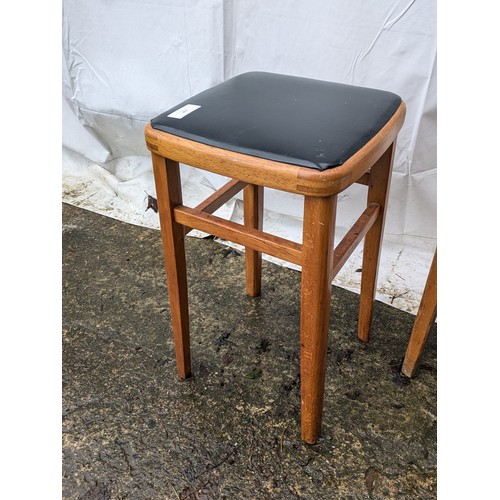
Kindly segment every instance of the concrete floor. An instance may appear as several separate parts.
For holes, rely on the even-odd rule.
[[[264,262],[262,297],[254,299],[245,296],[243,256],[208,239],[187,238],[193,378],[187,382],[177,379],[160,237],[160,232],[131,225],[63,204],[63,499],[237,499],[436,498],[436,331],[431,331],[418,375],[411,381],[398,375],[414,317],[382,303],[376,303],[371,342],[365,346],[356,339],[358,296],[340,288],[333,289],[328,362],[322,438],[314,447],[300,441],[299,340],[300,273]]]

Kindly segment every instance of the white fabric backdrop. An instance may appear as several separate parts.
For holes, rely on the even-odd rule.
[[[147,194],[155,195],[149,156],[144,144],[143,129],[149,119],[190,96],[243,72],[255,70],[275,72],[384,89],[399,94],[407,103],[407,118],[398,140],[379,281],[379,299],[405,310],[416,312],[436,241],[436,0],[283,0],[272,2],[261,0],[141,0],[114,2],[103,0],[65,0],[63,8],[63,201],[136,224],[158,229],[157,215],[147,208]],[[302,200],[295,195],[266,190],[265,230],[298,241],[301,237]],[[182,166],[186,204],[195,205],[227,179]],[[339,197],[338,238],[342,236],[359,214],[365,199],[365,187],[355,186]],[[355,291],[359,289],[360,247],[333,283]],[[221,215],[237,221],[241,218],[241,201],[234,200],[219,210]]]

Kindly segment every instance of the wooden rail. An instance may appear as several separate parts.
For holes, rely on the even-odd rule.
[[[195,210],[211,214],[214,212],[232,198],[247,185],[247,183],[234,179],[224,185],[201,203],[195,207]],[[194,228],[186,227],[184,229],[186,235]]]
[[[174,208],[174,216],[176,222],[190,228],[195,228],[213,235],[273,256],[298,265],[302,265],[302,246],[297,243],[230,221],[228,221],[213,215],[207,214],[199,210],[183,206],[178,206]]]
[[[380,212],[380,204],[371,202],[334,250],[333,259],[332,279],[335,277],[350,256],[361,240],[365,236],[376,220]]]

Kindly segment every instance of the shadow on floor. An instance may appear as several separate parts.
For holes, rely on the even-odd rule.
[[[376,304],[371,342],[365,346],[356,339],[358,296],[337,287],[333,292],[322,439],[312,447],[300,441],[299,342],[300,273],[264,261],[263,268],[263,294],[254,300],[245,295],[244,256],[209,239],[187,239],[193,379],[182,382],[177,377],[159,231],[134,226],[63,204],[63,499],[186,499],[305,498],[316,499],[355,498],[436,498],[436,331],[431,331],[418,375],[411,381],[400,377],[398,372],[415,317],[381,303]]]

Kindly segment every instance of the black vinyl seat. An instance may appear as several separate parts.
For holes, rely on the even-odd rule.
[[[250,72],[239,75],[188,99],[151,120],[152,128],[174,135],[227,150],[280,162],[324,171],[341,165],[371,140],[392,117],[401,104],[401,98],[390,92],[356,86],[264,72]]]

